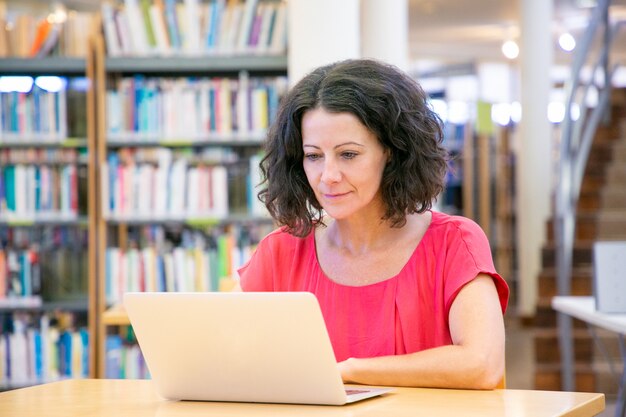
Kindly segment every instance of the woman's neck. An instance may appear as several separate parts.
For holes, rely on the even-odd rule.
[[[392,227],[389,221],[382,220],[362,219],[338,220],[330,219],[326,221],[327,227],[319,229],[316,237],[325,239],[330,247],[333,247],[339,250],[346,251],[354,255],[359,255],[389,247],[394,242],[396,242],[404,236],[409,231],[415,231],[417,226],[427,220],[425,227],[426,229],[430,221],[430,212],[423,214],[416,214],[407,216],[405,225],[401,227]]]

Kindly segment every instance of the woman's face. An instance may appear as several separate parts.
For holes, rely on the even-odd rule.
[[[328,215],[338,220],[349,218],[355,215],[366,215],[371,214],[380,217],[383,209],[380,187],[382,174],[389,156],[374,134],[365,127],[356,116],[350,113],[331,113],[322,108],[316,108],[305,113],[302,120],[302,131],[304,158],[303,165],[309,183],[313,190],[318,201]]]

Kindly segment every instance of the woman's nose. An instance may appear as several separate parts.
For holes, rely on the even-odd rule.
[[[341,172],[337,163],[334,161],[327,158],[324,163],[321,179],[322,182],[327,183],[333,183],[337,182],[341,180]]]

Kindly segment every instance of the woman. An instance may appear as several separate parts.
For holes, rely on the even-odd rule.
[[[441,122],[427,104],[427,96],[416,82],[394,67],[372,60],[348,60],[319,68],[302,79],[283,100],[269,134],[261,167],[266,180],[259,196],[281,228],[264,237],[250,261],[239,270],[241,288],[245,291],[310,291],[318,298],[344,382],[378,385],[494,389],[504,374],[504,319],[509,287],[494,269],[487,238],[473,221],[429,210],[432,202],[442,190],[448,157],[442,142]]]

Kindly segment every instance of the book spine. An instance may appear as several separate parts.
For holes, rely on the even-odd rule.
[[[122,55],[122,48],[121,41],[119,38],[119,33],[117,26],[115,15],[116,11],[111,3],[107,1],[101,3],[102,25],[105,41],[108,56],[115,57]]]
[[[163,9],[160,5],[156,4],[149,5],[149,18],[153,28],[157,52],[165,56],[171,52],[171,44]]]
[[[176,4],[175,0],[165,0],[165,4],[164,13],[168,31],[170,41],[173,48],[178,50],[182,47],[182,42],[178,25],[178,19],[176,11]]]
[[[143,14],[139,5],[138,0],[124,0],[126,17],[127,17],[130,30],[130,37],[134,54],[139,55],[145,55],[149,53],[148,38],[146,31],[147,24],[144,20]]]

